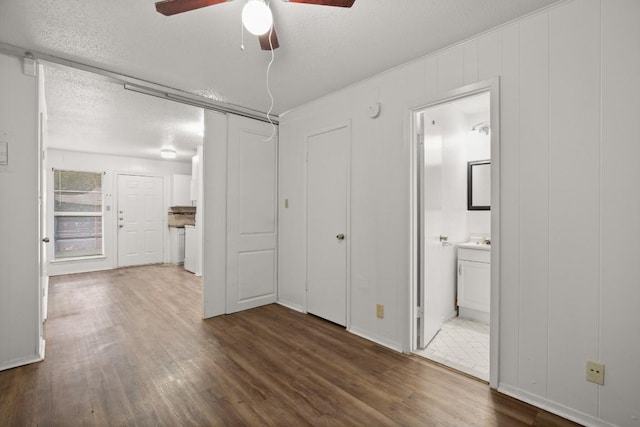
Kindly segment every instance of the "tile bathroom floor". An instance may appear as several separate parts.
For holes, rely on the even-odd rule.
[[[440,330],[425,349],[416,350],[415,354],[422,356],[481,379],[485,381],[489,381],[489,325],[463,318],[456,317],[445,322]]]

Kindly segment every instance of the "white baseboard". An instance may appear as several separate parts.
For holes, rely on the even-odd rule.
[[[40,342],[40,352],[39,350],[41,360],[43,360],[45,359],[46,341],[45,339],[41,337]]]
[[[573,409],[549,400],[533,394],[511,385],[499,384],[497,390],[499,392],[535,406],[542,409],[580,424],[593,427],[616,427],[614,425],[595,417]]]
[[[490,322],[490,312],[484,312],[460,306],[459,311],[458,317],[477,321],[482,323],[489,324]]]
[[[21,366],[30,364],[40,362],[45,359],[41,355],[37,354],[38,355],[31,355],[27,356],[17,359],[12,360],[0,365],[0,371],[15,368]]]
[[[397,342],[388,340],[384,338],[376,336],[373,336],[367,332],[352,327],[347,329],[347,331],[352,333],[363,338],[381,345],[388,348],[396,351],[402,353],[402,344]]]
[[[277,303],[278,304],[295,311],[303,313],[307,313],[306,312],[303,307],[297,304],[296,304],[281,300],[278,300]]]

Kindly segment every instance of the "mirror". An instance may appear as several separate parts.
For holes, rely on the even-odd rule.
[[[490,210],[491,192],[491,164],[490,160],[482,160],[478,161],[472,161],[468,162],[467,173],[467,210]]]

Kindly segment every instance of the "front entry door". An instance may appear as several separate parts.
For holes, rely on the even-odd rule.
[[[163,209],[163,177],[157,177],[126,175],[118,175],[118,208],[117,212],[118,234],[118,267],[159,263],[163,263],[163,226],[166,213]]]
[[[351,237],[347,235],[348,195],[348,176],[350,129],[347,125],[307,137],[307,276],[307,312],[341,325],[346,326],[347,288],[347,241]]]

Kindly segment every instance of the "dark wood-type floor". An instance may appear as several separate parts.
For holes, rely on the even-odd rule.
[[[463,426],[574,425],[547,413],[491,391],[487,385],[419,358],[397,353],[358,337],[333,324],[274,305],[202,321],[201,280],[179,268],[165,265],[132,268],[51,278],[49,320],[45,323],[46,361],[0,373],[0,425],[18,426],[47,425],[277,425],[281,426],[336,425],[380,426],[387,425]]]

